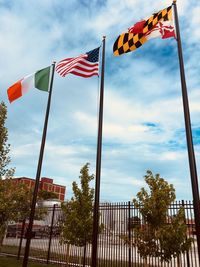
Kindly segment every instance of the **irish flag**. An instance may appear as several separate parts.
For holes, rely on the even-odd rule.
[[[36,72],[25,77],[18,81],[10,87],[8,88],[7,92],[10,103],[14,101],[24,95],[30,89],[35,87],[36,88],[40,90],[47,91],[48,91],[50,74],[50,65],[49,67],[42,69]]]

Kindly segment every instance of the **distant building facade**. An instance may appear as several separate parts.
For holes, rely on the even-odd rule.
[[[64,201],[66,189],[66,187],[62,185],[55,184],[53,183],[53,179],[45,177],[43,177],[40,179],[40,183],[39,188],[40,190],[44,190],[50,192],[56,193],[60,201]],[[22,183],[27,185],[30,189],[35,187],[35,180],[27,177],[20,177],[13,179],[18,183]]]

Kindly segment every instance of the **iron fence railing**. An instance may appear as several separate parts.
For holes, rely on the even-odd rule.
[[[135,237],[133,229],[134,225],[143,224],[143,219],[138,209],[130,202],[124,203],[102,203],[100,206],[100,223],[103,225],[103,229],[100,233],[98,239],[98,267],[123,267],[144,266],[144,262],[139,253],[136,246],[130,246],[133,242]],[[54,263],[71,266],[91,266],[91,244],[88,244],[84,247],[78,247],[71,245],[63,244],[61,241],[60,223],[62,222],[62,212],[60,207],[54,205],[53,207],[49,207],[43,219],[44,220],[35,220],[33,228],[35,235],[31,242],[30,257],[37,260],[48,263]],[[169,207],[168,214],[169,218],[175,215],[181,207],[184,207],[185,213],[185,222],[187,226],[187,237],[193,237],[191,249],[187,253],[180,255],[180,267],[199,267],[198,255],[195,230],[194,214],[192,201],[180,201],[174,203]],[[26,229],[29,221],[21,220],[23,221],[14,222],[9,224],[1,252],[14,255],[19,258],[23,256],[26,239]],[[178,263],[176,258],[172,259],[169,263],[161,263],[160,259],[155,257],[148,257],[148,262],[149,266],[176,267]]]

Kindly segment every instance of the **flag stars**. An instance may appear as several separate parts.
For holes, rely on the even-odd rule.
[[[92,62],[97,62],[99,59],[99,48],[97,48],[95,49],[90,51],[86,53],[88,55],[87,60],[87,61]]]

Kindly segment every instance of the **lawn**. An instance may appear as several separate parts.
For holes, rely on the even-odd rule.
[[[0,267],[21,267],[22,265],[22,261],[16,259],[17,256],[13,257],[9,257],[1,256],[0,254]],[[99,266],[102,267],[106,266],[107,267],[127,267],[129,263],[122,261],[111,260],[101,259],[103,260],[99,260]],[[46,261],[47,256],[47,252],[41,250],[31,249],[30,252],[30,256],[36,258],[44,259]],[[37,262],[30,261],[28,265],[28,267],[58,267],[64,266],[60,263],[61,264],[48,264],[48,265]],[[18,251],[18,247],[14,246],[3,246],[2,248],[2,252],[14,255],[17,255]],[[59,253],[51,253],[51,260],[63,262],[66,262],[66,255]],[[78,263],[83,262],[83,259],[80,260],[77,256],[70,256],[69,261],[73,265]],[[139,267],[143,266],[143,264],[137,263],[132,262],[131,265],[133,267]],[[86,258],[86,265],[91,265],[91,259]],[[21,255],[23,255],[24,250],[22,249]],[[153,265],[149,265],[149,267],[153,267]]]
[[[22,262],[21,260],[17,260],[16,257],[11,257],[1,256],[0,254],[0,267],[20,267],[22,266]],[[119,262],[121,263],[117,262],[105,261],[106,262],[101,262],[100,261],[99,266],[116,267],[120,266],[121,267],[127,267],[127,263]],[[48,264],[48,265],[37,262],[29,261],[28,266],[29,267],[53,267],[64,266],[62,265]],[[137,264],[135,264],[131,266],[140,267],[143,265]]]
[[[10,257],[0,256],[0,266],[3,267],[21,267],[22,265],[22,261],[20,260],[15,259],[17,258]],[[30,261],[29,262],[28,267],[43,267],[47,266],[52,267],[57,267],[61,265],[54,265],[48,264],[48,265],[36,262]]]

